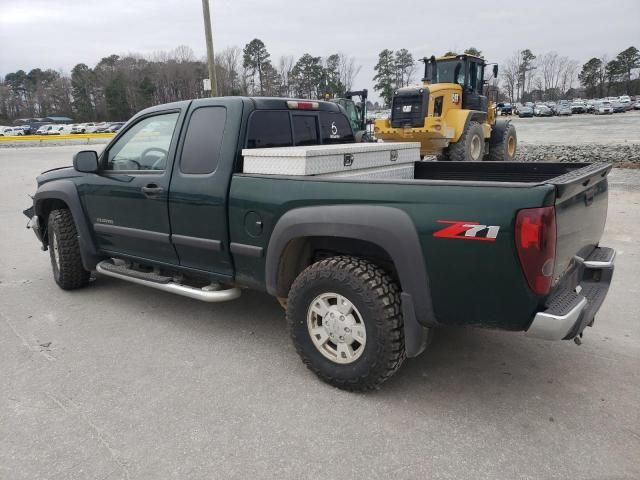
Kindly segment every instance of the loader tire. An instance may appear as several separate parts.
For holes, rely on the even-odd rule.
[[[446,156],[449,161],[482,161],[484,154],[484,133],[481,124],[472,120],[466,126],[458,141],[452,144],[444,150],[442,155]]]
[[[489,152],[485,159],[488,161],[514,161],[517,147],[517,138],[515,126],[509,122],[497,122],[493,129],[489,143]]]

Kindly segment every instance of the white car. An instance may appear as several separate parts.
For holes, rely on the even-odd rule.
[[[48,135],[66,135],[71,133],[71,126],[67,125],[55,125],[48,133]]]
[[[56,126],[52,124],[46,124],[48,125],[43,125],[38,128],[35,133],[37,135],[48,135],[51,130]]]
[[[0,136],[20,136],[24,135],[24,131],[22,128],[18,127],[0,127]]]
[[[95,128],[95,123],[91,122],[87,122],[89,123],[85,123],[74,125],[72,129],[71,133],[77,134],[92,133],[92,132]]]

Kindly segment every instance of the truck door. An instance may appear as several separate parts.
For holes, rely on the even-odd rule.
[[[103,252],[173,264],[178,264],[177,255],[170,241],[170,232],[167,202],[171,167],[177,142],[175,132],[182,114],[180,108],[154,112],[139,118],[113,143],[102,153],[100,173],[79,185],[79,192],[95,234],[98,247]]]
[[[178,154],[171,181],[169,197],[169,211],[172,233],[171,238],[182,266],[204,271],[219,277],[220,281],[230,280],[233,275],[233,266],[230,255],[227,210],[228,191],[237,151],[238,133],[241,125],[242,103],[235,100],[218,98],[195,100],[190,107],[178,147]]]

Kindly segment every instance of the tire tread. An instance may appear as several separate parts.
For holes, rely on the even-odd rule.
[[[69,290],[77,289],[85,286],[89,283],[90,273],[83,268],[77,232],[73,217],[70,211],[66,209],[58,209],[52,211],[49,216],[49,232],[55,231],[57,235],[60,261],[60,266],[58,278],[54,275],[56,282],[62,289]],[[53,251],[51,254],[52,265],[54,262]],[[53,249],[52,244],[48,248]]]
[[[404,335],[399,288],[387,273],[375,264],[357,257],[347,256],[335,256],[316,262],[303,271],[294,282],[290,292],[287,311],[287,320],[289,331],[297,352],[306,366],[324,381],[339,388],[351,391],[367,391],[376,389],[399,369],[406,357],[404,345]],[[367,302],[370,307],[382,309],[385,335],[372,337],[377,343],[375,361],[368,365],[365,373],[347,380],[331,375],[313,363],[305,353],[300,341],[296,336],[295,323],[291,306],[296,305],[298,296],[302,294],[305,287],[320,279],[331,279],[334,278],[345,281],[361,300],[368,298]]]

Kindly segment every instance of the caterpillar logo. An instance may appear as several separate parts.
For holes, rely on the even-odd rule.
[[[460,102],[460,97],[459,93],[452,93],[452,103],[457,104]]]
[[[485,241],[496,241],[499,232],[500,226],[491,226],[479,224],[478,222],[468,221],[459,221],[437,220],[437,223],[448,224],[450,225],[437,231],[433,234],[434,237]]]

